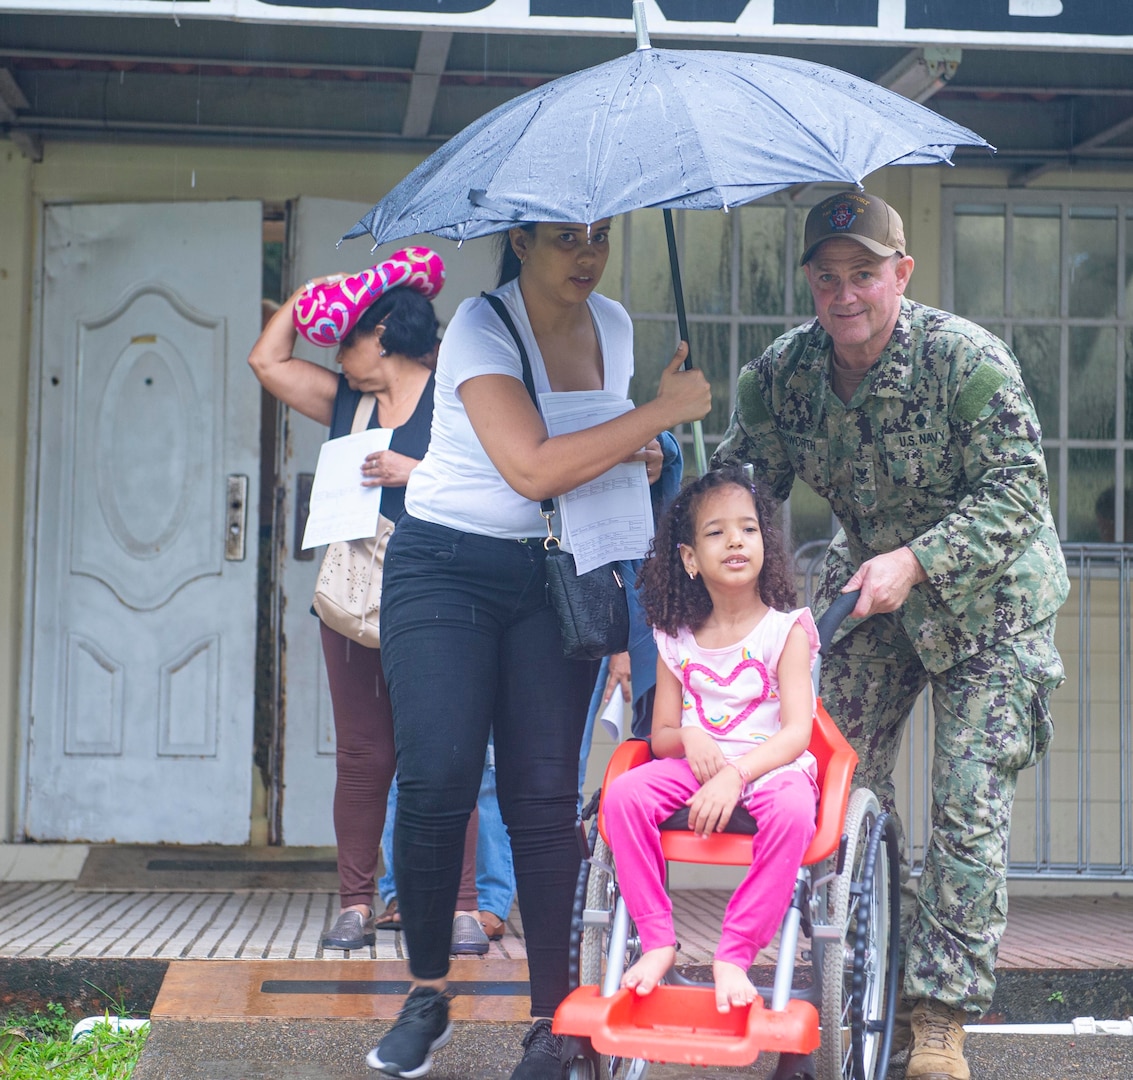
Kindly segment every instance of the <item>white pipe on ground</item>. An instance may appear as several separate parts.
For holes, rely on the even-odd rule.
[[[1030,1024],[996,1025],[973,1024],[965,1026],[965,1032],[980,1034],[1040,1035],[1064,1035],[1075,1036],[1096,1035],[1133,1037],[1133,1016],[1122,1020],[1097,1020],[1092,1017],[1078,1017],[1068,1024]]]

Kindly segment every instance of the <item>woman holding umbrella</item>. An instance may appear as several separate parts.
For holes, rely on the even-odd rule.
[[[449,1041],[448,932],[459,876],[465,824],[475,803],[488,736],[494,734],[499,802],[511,839],[529,965],[533,1024],[523,1040],[524,1055],[511,1080],[560,1080],[562,1041],[551,1033],[550,1018],[568,990],[567,964],[570,918],[579,853],[576,823],[579,746],[598,661],[565,660],[557,619],[547,599],[540,500],[564,494],[626,460],[645,460],[651,483],[660,474],[661,454],[643,449],[663,430],[704,417],[710,406],[710,388],[701,371],[681,369],[688,350],[683,342],[662,375],[657,397],[613,420],[573,434],[550,437],[524,382],[519,346],[485,298],[463,301],[443,339],[438,361],[433,428],[428,452],[406,487],[406,510],[387,550],[381,615],[383,662],[393,708],[400,802],[394,834],[394,861],[413,986],[395,1024],[368,1057],[368,1065],[392,1077],[422,1077],[430,1070],[432,1053]],[[545,222],[514,227],[505,235],[498,290],[527,354],[537,392],[608,390],[626,396],[632,369],[632,325],[622,306],[594,292],[608,259],[609,219],[590,225]]]

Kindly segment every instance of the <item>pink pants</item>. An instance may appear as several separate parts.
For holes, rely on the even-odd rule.
[[[748,872],[727,905],[715,958],[748,970],[759,950],[772,940],[789,905],[801,860],[814,834],[818,793],[814,782],[804,773],[794,769],[780,772],[747,794],[743,803],[758,823],[758,832],[752,839],[752,861]],[[675,944],[671,901],[665,889],[666,867],[660,843],[660,825],[700,788],[685,759],[655,759],[618,777],[603,795],[606,830],[617,868],[619,886],[638,931],[643,952]]]

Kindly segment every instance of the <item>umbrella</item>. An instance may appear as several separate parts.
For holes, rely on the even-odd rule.
[[[423,232],[460,241],[502,231],[522,222],[553,221],[589,224],[633,210],[655,207],[664,209],[681,338],[688,340],[671,209],[727,209],[797,184],[832,181],[860,187],[861,178],[883,166],[948,162],[957,144],[990,147],[979,135],[900,95],[834,68],[786,57],[728,52],[653,49],[649,43],[642,0],[634,0],[638,49],[624,57],[559,78],[497,107],[453,137],[400,182],[343,239],[370,234],[377,245]],[[695,428],[698,469],[704,472],[703,438]]]

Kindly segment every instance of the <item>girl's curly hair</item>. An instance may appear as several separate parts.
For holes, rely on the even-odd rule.
[[[713,470],[685,485],[660,522],[648,556],[638,576],[638,583],[647,620],[651,625],[674,637],[683,626],[695,631],[705,622],[712,610],[712,601],[701,578],[689,579],[680,552],[680,544],[694,545],[698,508],[708,493],[730,484],[750,492],[762,533],[764,557],[757,583],[760,596],[768,606],[785,611],[792,610],[798,601],[795,579],[783,532],[773,523],[774,505],[768,492],[761,484],[751,482],[741,466],[728,466]]]

